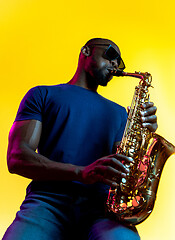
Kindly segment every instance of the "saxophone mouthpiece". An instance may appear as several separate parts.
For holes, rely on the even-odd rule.
[[[126,76],[127,73],[124,72],[120,70],[115,69],[111,69],[111,74],[114,76]]]

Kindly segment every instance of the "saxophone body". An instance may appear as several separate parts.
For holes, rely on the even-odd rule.
[[[175,146],[159,135],[151,132],[146,128],[142,126],[140,111],[142,110],[142,103],[149,101],[149,87],[151,87],[152,78],[150,74],[137,72],[133,73],[127,73],[123,72],[121,76],[128,76],[140,78],[139,86],[136,87],[124,133],[121,143],[116,152],[133,158],[134,163],[125,166],[129,168],[129,172],[125,178],[122,178],[120,183],[116,188],[112,187],[110,188],[106,205],[108,213],[114,218],[129,225],[136,225],[144,221],[149,216],[153,209],[156,198],[156,195],[161,174],[166,161],[175,151]],[[116,73],[116,76],[120,76],[118,73]]]

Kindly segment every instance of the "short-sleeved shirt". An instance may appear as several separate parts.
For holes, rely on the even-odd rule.
[[[114,142],[121,141],[127,118],[127,113],[125,108],[103,97],[97,93],[75,85],[65,84],[59,84],[61,85],[47,86],[38,86],[29,90],[21,102],[15,121],[28,120],[34,119],[42,122],[42,133],[38,148],[38,152],[53,161],[65,163],[70,163],[76,165],[85,166],[90,164],[99,158],[111,154],[112,152]]]

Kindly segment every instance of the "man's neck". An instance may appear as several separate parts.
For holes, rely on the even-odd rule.
[[[84,72],[79,72],[77,71],[73,77],[68,83],[68,84],[73,85],[79,86],[86,89],[96,92],[98,87],[99,86],[93,83],[96,81],[91,80],[93,79],[88,78],[86,73]]]

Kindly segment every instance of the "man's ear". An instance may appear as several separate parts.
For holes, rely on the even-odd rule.
[[[89,55],[90,57],[91,52],[89,47],[88,46],[84,46],[81,48],[81,52],[84,53],[82,54],[88,57]]]

